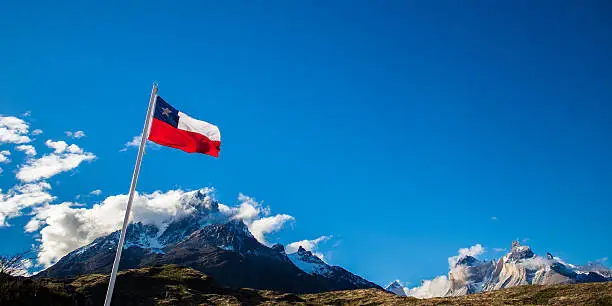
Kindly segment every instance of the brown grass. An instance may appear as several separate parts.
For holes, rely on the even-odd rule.
[[[612,305],[612,282],[569,285],[539,286],[523,286],[459,297],[420,299],[409,297],[399,297],[382,290],[374,289],[350,290],[301,295],[262,290],[244,289],[231,289],[218,286],[213,279],[193,269],[169,265],[123,271],[119,273],[112,305]],[[48,279],[36,280],[20,278],[13,278],[0,284],[0,305],[100,305],[103,301],[108,281],[108,275],[94,274],[62,280]]]

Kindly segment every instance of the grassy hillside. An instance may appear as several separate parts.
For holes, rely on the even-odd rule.
[[[504,305],[512,304],[521,305],[612,305],[612,283],[601,283],[547,286],[524,286],[486,293],[454,298],[440,298],[423,300],[398,297],[378,289],[353,290],[301,295],[281,293],[271,291],[244,289],[231,289],[220,287],[210,278],[193,269],[170,265],[124,271],[119,273],[112,305],[208,305],[212,304],[235,305],[378,305]],[[104,299],[107,283],[107,275],[92,274],[76,278],[61,280],[50,279],[34,280],[29,279],[0,277],[0,305],[100,305]]]

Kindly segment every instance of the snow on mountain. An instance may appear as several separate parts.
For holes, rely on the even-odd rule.
[[[380,288],[379,286],[338,266],[332,266],[326,263],[315,255],[310,251],[308,251],[301,246],[299,246],[297,252],[287,255],[292,262],[301,270],[311,275],[319,276],[335,284],[339,289],[352,287],[359,288]]]
[[[288,254],[289,259],[299,268],[303,271],[309,274],[316,274],[325,276],[331,274],[331,267],[309,251],[306,251],[301,245],[296,253]]]
[[[514,240],[510,252],[498,260],[481,261],[473,256],[462,254],[453,257],[448,261],[451,265],[448,277],[442,276],[436,278],[437,283],[444,282],[438,286],[424,288],[432,281],[424,281],[421,286],[413,288],[404,288],[400,291],[397,287],[398,283],[392,283],[393,287],[390,291],[397,294],[402,293],[423,298],[437,296],[456,296],[494,290],[523,285],[535,284],[542,285],[608,281],[612,281],[612,271],[600,264],[593,264],[585,266],[577,266],[566,263],[548,253],[546,257],[537,256],[529,246],[524,246]]]
[[[250,230],[246,220],[233,218],[239,210],[232,211],[213,200],[203,191],[192,191],[184,194],[179,200],[182,206],[188,208],[183,216],[171,218],[168,222],[157,222],[153,224],[133,223],[128,226],[123,254],[121,260],[120,269],[133,268],[162,264],[177,264],[191,267],[211,276],[224,285],[232,287],[245,287],[293,292],[318,292],[325,291],[370,288],[382,288],[338,266],[330,266],[312,253],[300,247],[297,253],[287,255],[284,246],[280,244],[269,247],[261,243]],[[115,231],[69,253],[53,265],[40,273],[37,277],[65,277],[93,273],[108,273],[113,262],[116,248],[119,238],[119,231]]]
[[[406,294],[403,286],[399,280],[395,280],[386,287],[385,286],[385,290],[395,294],[399,296],[406,296]]]

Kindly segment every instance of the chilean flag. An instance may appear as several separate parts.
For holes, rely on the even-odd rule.
[[[148,139],[158,144],[179,149],[189,153],[201,153],[217,157],[220,150],[220,132],[217,126],[200,120],[195,119],[180,111],[170,105],[165,101],[161,97],[157,96],[155,106],[154,114]]]

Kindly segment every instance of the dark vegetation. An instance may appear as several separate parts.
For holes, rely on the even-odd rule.
[[[165,265],[123,271],[119,273],[112,305],[511,305],[612,305],[612,282],[569,285],[537,286],[524,286],[459,297],[424,299],[399,297],[379,289],[364,289],[337,291],[313,294],[293,294],[264,290],[244,289],[234,289],[220,286],[211,278],[196,270],[175,265]],[[11,276],[5,273],[0,282],[0,305],[102,305],[108,281],[108,275],[94,274],[65,279],[27,278],[20,276]]]

